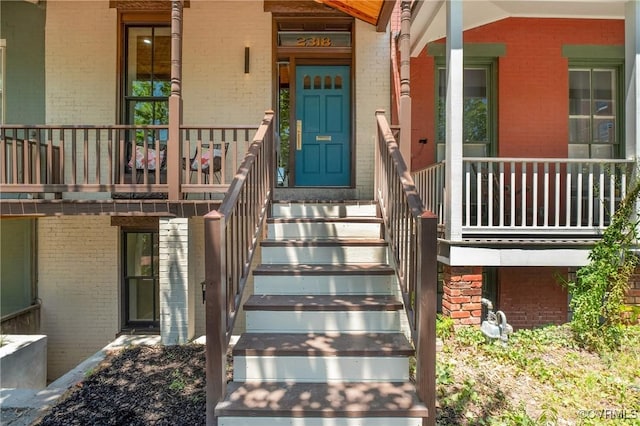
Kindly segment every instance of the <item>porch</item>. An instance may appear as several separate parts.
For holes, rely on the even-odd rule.
[[[460,196],[455,199],[448,194],[445,182],[446,162],[437,163],[414,173],[416,188],[427,209],[438,214],[439,237],[438,259],[448,265],[463,266],[471,261],[488,266],[545,266],[582,265],[587,264],[589,252],[610,222],[626,193],[637,163],[632,160],[546,158],[498,158],[464,157],[462,161],[462,174],[456,180],[460,185]]]
[[[169,126],[145,126],[123,125],[100,126],[86,125],[65,126],[45,125],[11,125],[0,128],[0,189],[4,198],[31,199],[77,199],[98,201],[151,199],[173,201],[210,198],[220,200],[226,191],[259,125],[235,126],[180,126],[178,144],[169,140]]]

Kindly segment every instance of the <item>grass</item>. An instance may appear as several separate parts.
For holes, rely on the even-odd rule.
[[[460,328],[444,337],[444,346],[437,359],[437,381],[439,412],[439,424],[524,425],[572,424],[585,425],[623,425],[640,424],[640,326],[630,326],[625,329],[622,347],[618,350],[597,354],[580,349],[574,342],[568,325],[517,331],[512,335],[506,348],[498,343],[487,342],[479,330],[472,327]]]

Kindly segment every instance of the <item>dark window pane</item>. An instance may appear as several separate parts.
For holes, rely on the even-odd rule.
[[[590,84],[590,72],[587,70],[571,70],[569,73],[569,115],[590,115]]]

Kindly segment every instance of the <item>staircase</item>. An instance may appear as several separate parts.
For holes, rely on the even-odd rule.
[[[219,426],[252,425],[313,425],[419,426],[427,415],[427,408],[419,401],[409,377],[409,358],[415,353],[408,336],[408,326],[394,270],[390,265],[387,243],[381,238],[383,222],[376,216],[376,205],[372,203],[275,203],[269,220],[267,237],[261,244],[262,263],[253,270],[254,293],[244,305],[247,332],[243,333],[233,349],[234,381],[228,384],[226,397],[215,407]]]

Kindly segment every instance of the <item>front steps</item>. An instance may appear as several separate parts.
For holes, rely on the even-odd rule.
[[[233,347],[234,379],[228,386],[226,398],[215,407],[219,426],[253,425],[268,426],[298,425],[325,426],[385,425],[419,426],[428,412],[418,399],[414,387],[409,380],[409,357],[415,353],[406,333],[406,318],[394,272],[389,265],[388,249],[382,237],[381,221],[376,217],[376,206],[372,203],[280,203],[273,206],[273,218],[269,220],[267,238],[262,244],[262,263],[253,270],[255,294],[249,297],[244,306],[247,330]]]

